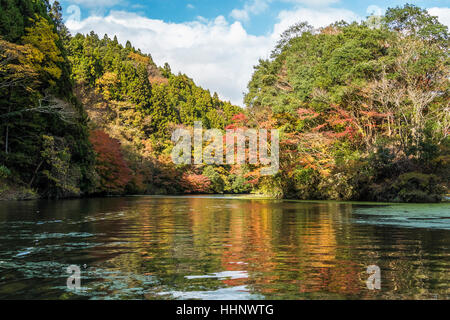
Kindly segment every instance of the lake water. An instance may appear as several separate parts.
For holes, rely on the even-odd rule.
[[[194,197],[139,197],[20,202],[0,202],[0,299],[24,298],[29,299],[450,299],[450,204],[434,204],[420,205],[282,201],[233,197]],[[79,266],[81,273],[81,290],[75,291],[66,288],[69,265]],[[380,266],[381,290],[369,290],[366,283],[369,276],[366,268],[371,265]]]

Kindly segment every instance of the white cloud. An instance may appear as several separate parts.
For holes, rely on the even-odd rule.
[[[346,9],[330,8],[310,9],[312,8],[300,8],[291,12],[286,10],[280,12],[278,16],[279,22],[274,27],[273,37],[277,37],[288,28],[292,25],[300,21],[306,21],[316,28],[326,26],[334,22],[342,20],[349,22],[363,20],[358,15],[351,11]]]
[[[381,16],[384,14],[385,10],[380,7],[376,5],[371,5],[367,8],[366,13],[370,15]]]
[[[152,19],[133,13],[121,11],[112,11],[107,15],[93,15],[81,21],[75,19],[65,22],[73,34],[80,32],[85,34],[93,30],[101,36],[106,33],[112,38],[115,34],[123,45],[128,39],[136,47],[147,53],[151,54],[157,64],[162,66],[166,61],[170,64],[174,72],[182,72],[193,78],[195,82],[205,88],[218,92],[221,98],[229,100],[238,105],[243,105],[243,93],[246,89],[253,72],[253,66],[257,64],[259,58],[268,58],[280,34],[291,25],[300,21],[307,21],[315,27],[321,27],[342,19],[348,21],[359,20],[358,16],[351,11],[343,9],[327,8],[299,8],[292,11],[281,11],[278,16],[278,22],[274,25],[273,32],[260,36],[249,35],[238,20],[230,24],[223,15],[211,20],[198,16],[195,21],[180,23],[170,23],[160,20]]]
[[[436,16],[438,17],[439,21],[440,22],[450,28],[450,8],[444,7],[438,8],[440,7],[434,7],[429,9],[428,10],[428,11],[431,15]]]
[[[236,20],[242,21],[246,21],[249,20],[250,15],[253,14],[259,14],[265,11],[268,7],[268,2],[270,2],[273,0],[253,0],[250,2],[245,3],[244,8],[242,9],[234,9],[230,14],[230,16]]]
[[[195,6],[191,4],[187,4],[186,8],[187,7],[189,9],[194,9],[195,7]]]
[[[248,21],[249,19],[249,15],[247,11],[243,9],[234,9],[230,14],[230,16],[236,20],[244,21]]]
[[[72,33],[80,32],[85,34],[93,30],[101,36],[106,33],[111,37],[116,34],[121,44],[128,40],[144,52],[150,53],[158,65],[168,62],[174,72],[181,71],[194,79],[196,83],[212,91],[217,91],[222,98],[229,99],[236,104],[242,105],[242,93],[245,89],[253,71],[252,67],[260,57],[267,57],[273,43],[269,37],[249,35],[244,29],[239,21],[229,24],[222,15],[207,23],[205,20],[182,23],[167,23],[161,20],[150,19],[136,14],[120,11],[112,11],[106,16],[92,16],[81,21],[67,21],[67,25]]]

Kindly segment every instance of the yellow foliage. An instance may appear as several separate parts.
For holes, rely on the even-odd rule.
[[[53,79],[48,81],[53,84],[61,77],[62,72],[58,64],[64,61],[60,50],[57,45],[58,35],[53,30],[53,28],[46,19],[36,16],[36,18],[34,26],[25,29],[26,33],[22,38],[23,43],[27,45],[25,50],[25,54],[29,63],[37,72],[46,74]]]
[[[111,98],[111,90],[118,82],[118,78],[116,73],[112,72],[106,72],[102,77],[96,80],[96,92],[99,93],[103,94],[103,95],[106,100],[110,100]]]
[[[133,60],[138,63],[140,63],[144,65],[147,65],[151,63],[150,57],[144,56],[140,54],[132,52],[129,52],[131,53],[127,57]]]
[[[30,80],[36,82],[37,80],[37,75],[34,69],[28,62],[28,58],[26,54],[30,49],[30,45],[20,45],[8,42],[0,39],[0,75],[2,79],[0,86],[6,86],[15,84],[26,81],[30,84]],[[27,90],[33,90],[28,85]]]

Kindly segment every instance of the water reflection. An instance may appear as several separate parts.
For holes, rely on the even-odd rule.
[[[305,203],[252,199],[248,200],[207,197],[134,197],[122,198],[27,202],[23,203],[11,202],[0,203],[0,298],[123,299],[376,299],[421,299],[448,298],[449,292],[450,241],[449,208],[448,204],[429,206],[426,214],[421,216],[418,205],[384,206],[335,203]],[[65,288],[66,277],[65,268],[72,263],[81,266],[83,291],[74,294]],[[366,288],[366,267],[374,264],[380,266],[382,273],[382,291],[371,291]],[[406,211],[411,211],[407,225],[404,224]]]

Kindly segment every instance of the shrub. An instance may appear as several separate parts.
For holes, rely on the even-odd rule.
[[[204,176],[205,175],[191,174],[185,173],[182,178],[182,179],[181,183],[184,188],[184,192],[190,194],[190,193],[195,194],[209,193],[210,192],[211,182],[208,177]]]
[[[5,179],[11,176],[11,171],[6,167],[2,165],[0,167],[0,179]]]
[[[127,185],[132,179],[131,172],[125,160],[121,149],[121,145],[119,141],[110,137],[108,134],[100,130],[96,130],[91,133],[90,140],[97,155],[96,162],[96,171],[99,176],[99,184],[96,191],[100,193],[117,194],[121,194],[124,192]]]
[[[273,176],[264,176],[260,179],[257,192],[261,194],[280,199],[286,196],[287,197],[286,191],[283,185],[282,177],[280,175],[277,175]],[[295,198],[295,194],[291,197]]]
[[[207,177],[210,181],[211,183],[210,187],[212,192],[218,194],[223,194],[224,192],[225,186],[225,182],[220,173],[215,170],[212,166],[207,166],[203,171],[203,175]]]
[[[296,198],[303,200],[312,199],[320,199],[321,195],[318,187],[320,183],[321,179],[320,175],[318,171],[311,168],[305,168],[301,167],[294,170],[293,178],[295,186],[295,192]]]
[[[231,174],[228,178],[226,190],[227,191],[234,194],[242,194],[249,193],[251,190],[251,185],[247,183],[245,177],[241,174]]]
[[[396,195],[395,201],[419,203],[426,202],[438,202],[442,200],[442,197],[445,191],[444,187],[440,184],[437,176],[430,174],[426,174],[415,172],[411,172],[400,175],[394,183],[392,187]]]

